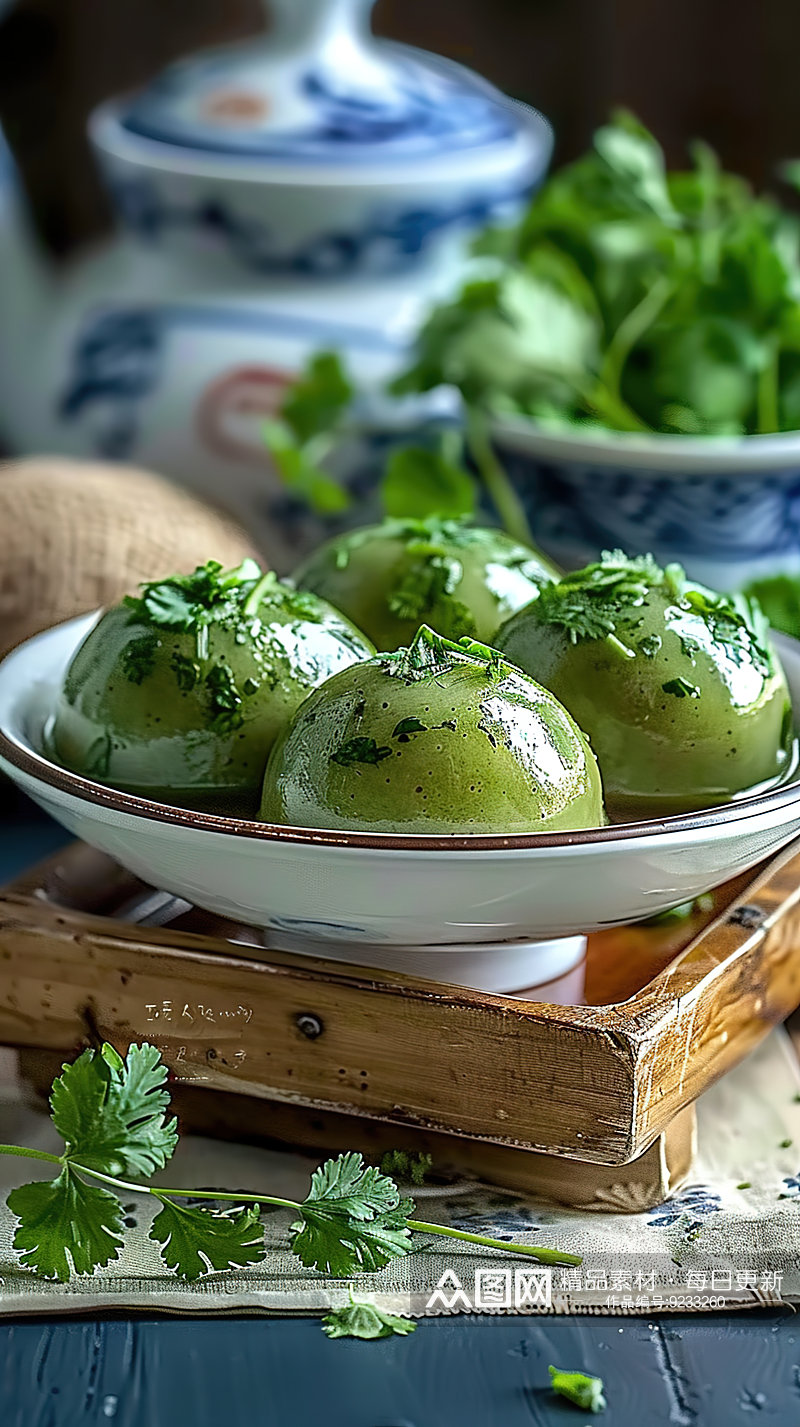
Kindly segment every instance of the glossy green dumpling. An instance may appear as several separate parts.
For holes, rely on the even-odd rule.
[[[756,605],[717,594],[689,582],[677,565],[661,570],[649,556],[631,560],[616,552],[551,586],[538,601],[511,618],[497,634],[496,643],[507,657],[553,691],[589,736],[602,773],[609,813],[616,819],[659,816],[723,803],[750,787],[779,778],[787,768],[792,734],[790,700],[785,677]]]
[[[378,657],[334,676],[310,696],[277,741],[267,766],[260,815],[264,821],[308,827],[434,835],[536,833],[595,827],[604,821],[600,778],[592,752],[574,721],[553,696],[484,646],[473,642],[465,649],[422,627],[409,649]]]
[[[227,812],[252,812],[257,805],[266,759],[276,736],[308,693],[332,674],[372,655],[373,647],[341,614],[310,593],[299,592],[249,561],[227,573],[213,561],[191,574],[144,585],[140,596],[128,598],[102,615],[72,659],[47,736],[48,748],[59,762],[86,777],[159,800]]]
[[[379,650],[393,650],[409,644],[421,623],[428,623],[446,638],[467,637],[488,641],[504,619],[536,597],[541,586],[557,578],[558,571],[543,557],[496,529],[472,526],[465,521],[431,517],[423,520],[393,519],[335,537],[320,548],[294,573],[297,586],[313,591],[338,608],[371,638]]]

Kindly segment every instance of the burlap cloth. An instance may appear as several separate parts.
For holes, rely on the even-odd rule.
[[[559,1269],[532,1281],[530,1262],[448,1241],[418,1238],[419,1250],[376,1274],[354,1278],[356,1292],[391,1309],[422,1315],[446,1311],[636,1313],[737,1308],[800,1301],[800,1074],[790,1041],[778,1030],[744,1064],[708,1092],[698,1104],[699,1150],[690,1183],[662,1207],[638,1214],[585,1213],[538,1203],[517,1193],[469,1183],[413,1191],[419,1217],[520,1242],[532,1242],[584,1255],[581,1269]],[[156,1247],[146,1236],[153,1213],[145,1196],[127,1204],[130,1226],[123,1255],[115,1265],[93,1277],[78,1277],[66,1285],[43,1281],[18,1266],[11,1244],[15,1223],[3,1200],[12,1185],[37,1177],[37,1162],[0,1157],[0,1313],[13,1314],[121,1310],[314,1314],[346,1300],[347,1285],[301,1268],[287,1246],[288,1211],[278,1210],[266,1217],[267,1259],[253,1269],[214,1274],[194,1284],[184,1284],[162,1270]],[[227,1144],[187,1135],[162,1182],[202,1188],[226,1188],[303,1199],[315,1161],[301,1155]],[[0,1141],[58,1150],[58,1140],[41,1106],[29,1104],[14,1078],[12,1058],[6,1052],[0,1090]]]
[[[113,602],[143,581],[189,571],[210,558],[232,567],[252,552],[250,541],[241,529],[218,512],[152,473],[118,465],[44,456],[0,464],[0,656],[26,638],[61,621]]]

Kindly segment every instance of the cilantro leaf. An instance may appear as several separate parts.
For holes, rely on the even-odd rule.
[[[174,1269],[179,1277],[192,1281],[212,1272],[251,1265],[262,1261],[266,1253],[258,1206],[250,1206],[224,1213],[196,1207],[184,1207],[157,1194],[163,1204],[151,1227],[149,1237],[161,1245],[161,1255],[167,1267]]]
[[[336,352],[319,352],[314,355],[301,375],[291,386],[281,408],[281,417],[296,438],[303,444],[313,437],[328,431],[346,412],[354,397],[354,389]]]
[[[65,1142],[68,1156],[102,1172],[119,1175],[125,1171],[125,1160],[121,1149],[127,1130],[109,1102],[112,1069],[104,1057],[90,1048],[71,1064],[64,1065],[61,1076],[53,1082],[50,1101],[52,1121]]]
[[[143,634],[136,637],[124,646],[120,658],[121,667],[129,682],[139,685],[154,670],[158,643],[157,636],[150,634]]]
[[[304,445],[299,443],[289,424],[279,419],[271,419],[263,422],[262,431],[264,440],[281,478],[288,489],[309,503],[312,509],[322,515],[333,515],[347,509],[351,503],[350,495],[332,476],[324,470],[321,463],[330,448],[328,441],[323,448],[320,440],[313,440]]]
[[[501,235],[490,230],[476,245],[484,264],[482,276],[432,312],[416,338],[412,368],[395,383],[395,391],[422,391],[446,382],[458,388],[469,405],[500,415],[522,415],[560,428],[577,424],[621,430],[727,435],[794,429],[800,422],[800,224],[772,200],[754,195],[745,180],[724,172],[708,145],[695,143],[687,170],[668,173],[661,145],[630,114],[618,113],[597,131],[589,151],[542,184],[516,228]],[[799,164],[786,166],[784,176],[798,184]]]
[[[397,1149],[386,1151],[381,1158],[380,1165],[381,1171],[399,1181],[419,1186],[423,1184],[432,1167],[433,1160],[431,1153]]]
[[[468,471],[445,456],[444,452],[417,446],[405,446],[397,448],[390,456],[381,485],[381,493],[386,516],[401,519],[405,518],[420,519],[430,516],[461,517],[474,514],[476,499],[475,483]]]
[[[119,1200],[106,1190],[85,1184],[67,1164],[55,1179],[30,1183],[12,1190],[8,1196],[8,1207],[21,1221],[15,1231],[13,1246],[21,1255],[21,1263],[46,1277],[67,1281],[73,1273],[90,1273],[118,1258],[122,1244],[123,1213]]]
[[[126,596],[123,602],[135,618],[152,625],[187,632],[239,611],[243,599],[261,577],[262,571],[253,559],[245,559],[238,567],[225,571],[219,562],[210,560],[188,575],[174,575],[164,580],[142,583],[139,596]]]
[[[662,586],[666,575],[655,563],[651,555],[629,558],[618,551],[603,553],[601,560],[567,576],[558,582],[543,586],[535,605],[536,616],[542,622],[560,626],[567,632],[572,643],[585,639],[602,639],[637,621],[636,609],[644,603],[650,586]]]
[[[411,1249],[411,1236],[406,1222],[413,1209],[411,1200],[401,1200],[396,1184],[375,1166],[365,1167],[361,1153],[349,1152],[325,1163],[313,1173],[310,1192],[300,1209],[301,1218],[291,1225],[292,1248],[305,1265],[342,1278],[356,1271],[375,1271],[385,1266],[392,1258],[405,1255]]]
[[[344,767],[351,766],[358,763],[370,765],[377,765],[385,758],[391,756],[392,750],[387,746],[379,747],[374,737],[358,736],[345,741],[330,756],[330,761]]]
[[[800,578],[786,574],[781,574],[753,582],[747,588],[745,592],[748,597],[756,599],[768,622],[773,628],[796,637],[800,636]]]
[[[99,1053],[111,1070],[107,1104],[123,1127],[125,1137],[119,1149],[127,1173],[140,1174],[147,1177],[163,1167],[171,1157],[178,1142],[177,1119],[165,1117],[171,1099],[166,1084],[169,1069],[161,1061],[161,1052],[151,1044],[131,1045],[124,1061],[107,1042]]]
[[[607,1405],[603,1392],[603,1383],[600,1378],[587,1375],[581,1372],[567,1371],[548,1366],[553,1391],[563,1396],[586,1412],[597,1413],[603,1411]]]
[[[111,1046],[105,1043],[101,1052],[87,1050],[73,1063],[64,1067],[61,1076],[54,1082],[51,1095],[51,1114],[55,1126],[66,1142],[68,1161],[109,1174],[141,1173],[147,1175],[164,1166],[177,1144],[176,1121],[164,1118],[170,1097],[164,1085],[168,1074],[157,1049],[147,1044],[131,1047],[124,1061]]]
[[[428,731],[428,726],[423,723],[415,716],[411,716],[400,720],[392,731],[392,737],[404,740],[414,733]],[[390,1174],[392,1171],[387,1169],[383,1171]],[[397,1153],[402,1154],[399,1150]]]
[[[374,1304],[354,1300],[351,1287],[349,1303],[330,1311],[322,1320],[323,1330],[329,1338],[353,1337],[368,1341],[398,1335],[408,1335],[416,1330],[416,1324],[408,1318],[387,1312]]]

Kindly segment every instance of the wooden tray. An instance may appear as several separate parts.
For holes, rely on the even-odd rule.
[[[0,894],[0,1043],[66,1052],[101,1036],[125,1048],[132,1038],[158,1044],[179,1083],[311,1108],[322,1126],[339,1115],[374,1132],[387,1124],[432,1137],[445,1135],[616,1168],[662,1152],[671,1123],[706,1087],[736,1063],[800,1001],[800,843],[752,874],[717,890],[712,909],[679,924],[614,930],[589,938],[586,1005],[562,1008],[266,949],[257,934],[153,893],[102,855],[76,843]],[[684,1160],[689,1118],[683,1121]]]

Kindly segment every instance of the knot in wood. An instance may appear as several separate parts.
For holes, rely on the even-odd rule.
[[[323,1032],[324,1028],[322,1020],[314,1014],[309,1012],[298,1013],[294,1022],[303,1035],[310,1039],[314,1039],[320,1036]]]

